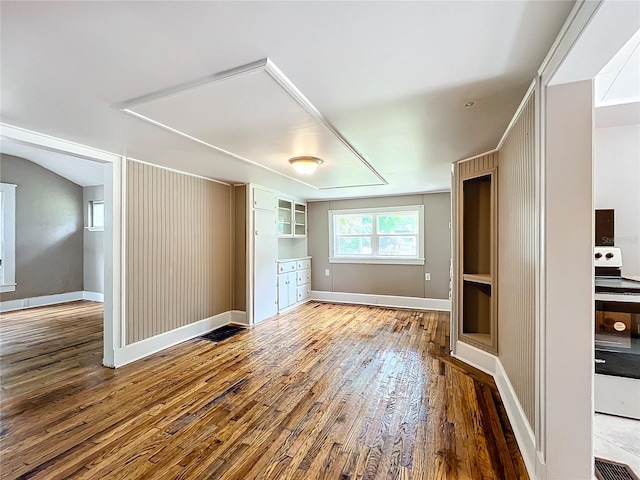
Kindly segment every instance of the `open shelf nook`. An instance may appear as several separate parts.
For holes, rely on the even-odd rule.
[[[456,164],[457,216],[457,275],[458,329],[458,340],[462,341],[493,354],[498,353],[497,336],[497,301],[496,296],[497,254],[496,249],[497,227],[496,213],[497,197],[497,153]]]

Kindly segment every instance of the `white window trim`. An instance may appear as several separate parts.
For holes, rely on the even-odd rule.
[[[329,210],[328,214],[329,232],[329,263],[356,264],[372,264],[425,265],[424,250],[424,205],[406,205],[404,206],[382,207],[351,209]],[[406,212],[408,211],[418,211],[418,257],[388,256],[379,256],[375,255],[365,256],[335,256],[334,251],[335,247],[334,228],[334,215],[363,214],[375,214],[401,212]],[[374,224],[374,233],[376,227]]]
[[[104,231],[104,226],[99,226],[97,227],[92,225],[93,223],[93,202],[99,202],[104,204],[104,199],[94,199],[92,200],[88,200],[87,205],[87,227],[84,228],[88,231],[95,232],[99,232]],[[104,223],[104,218],[103,221]]]
[[[0,183],[0,191],[4,193],[4,198],[3,203],[4,213],[3,217],[4,221],[3,229],[4,235],[4,251],[2,255],[2,264],[3,273],[0,286],[0,293],[12,292],[16,290],[15,275],[15,259],[16,208],[16,185],[4,183]]]

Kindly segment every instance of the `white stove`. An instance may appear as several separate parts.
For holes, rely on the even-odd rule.
[[[598,412],[640,419],[640,282],[622,277],[622,254],[620,248],[608,247],[595,247],[594,254],[595,278],[595,405]]]

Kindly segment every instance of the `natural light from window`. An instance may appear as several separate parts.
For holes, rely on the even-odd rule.
[[[423,206],[410,206],[361,210],[335,210],[329,212],[330,243],[330,262],[338,263],[424,263],[423,253]]]
[[[94,230],[104,230],[104,201],[99,201],[95,200],[89,202],[89,229]]]
[[[8,292],[15,291],[15,220],[16,198],[16,185],[0,183],[0,292]]]

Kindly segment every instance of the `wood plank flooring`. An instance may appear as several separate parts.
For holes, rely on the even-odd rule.
[[[511,479],[528,478],[493,379],[447,356],[449,314],[356,306],[310,303],[264,322],[219,344],[196,338],[114,371],[101,367],[101,305],[88,302],[75,303],[1,315],[0,322],[1,389],[0,478],[157,479]]]

